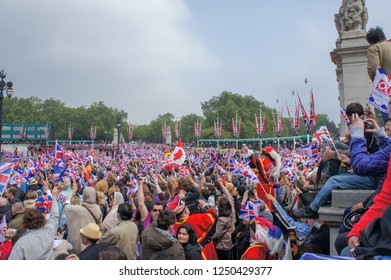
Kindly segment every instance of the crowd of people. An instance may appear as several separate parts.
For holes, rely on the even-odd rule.
[[[358,103],[351,103],[345,108],[349,130],[342,142],[327,142],[317,141],[298,146],[293,149],[268,146],[257,150],[245,145],[238,150],[232,148],[221,150],[210,148],[183,147],[181,139],[175,146],[160,144],[132,143],[120,145],[120,153],[113,154],[110,147],[81,146],[76,149],[58,144],[26,154],[15,152],[3,158],[2,178],[8,179],[0,199],[0,259],[5,260],[255,260],[299,259],[306,253],[330,255],[330,228],[319,216],[319,209],[330,201],[332,190],[362,189],[373,190],[373,194],[364,201],[348,208],[345,212],[349,225],[342,223],[334,248],[341,256],[366,258],[387,257],[391,251],[387,242],[380,244],[363,244],[372,220],[380,219],[391,202],[390,192],[391,180],[390,154],[391,118],[383,116],[383,125],[379,125],[374,113],[368,106],[364,107]],[[369,30],[367,38],[370,44],[368,70],[369,76],[373,79],[373,67],[381,65],[387,68],[389,64],[380,62],[388,56],[375,59],[387,46],[384,34],[380,28]]]
[[[349,131],[344,142],[332,143],[315,143],[299,146],[294,150],[265,147],[258,152],[245,145],[239,150],[231,149],[225,150],[185,147],[180,143],[175,147],[170,145],[137,143],[124,144],[118,157],[96,154],[93,150],[65,150],[58,144],[49,152],[37,155],[15,156],[7,160],[15,166],[0,201],[0,219],[7,224],[0,247],[0,259],[20,260],[25,259],[97,260],[104,259],[155,260],[159,259],[204,260],[298,259],[306,252],[330,255],[330,227],[319,218],[318,209],[330,201],[332,189],[377,189],[374,193],[383,198],[382,186],[388,186],[386,176],[391,148],[389,135],[390,130],[378,125],[371,110],[353,102],[345,109],[350,121]],[[360,235],[370,220],[365,215],[380,216],[386,204],[383,199],[380,207],[374,194],[370,200],[376,209],[375,214],[369,211],[349,230],[342,230],[336,241],[337,252],[344,256],[350,255],[351,248],[358,246]],[[174,155],[177,148],[182,150],[180,163]],[[365,130],[364,117],[368,126]],[[314,154],[314,146],[318,152]]]

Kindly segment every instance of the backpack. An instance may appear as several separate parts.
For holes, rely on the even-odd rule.
[[[365,229],[363,233],[359,247],[356,247],[355,253],[356,253],[358,259],[371,259],[376,256],[391,256],[391,206],[387,206],[382,216],[371,221]]]

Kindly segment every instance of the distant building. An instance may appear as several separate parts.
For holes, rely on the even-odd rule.
[[[44,142],[48,140],[49,136],[50,127],[48,124],[36,123],[3,123],[2,130],[2,143],[20,143],[31,142],[35,143]]]

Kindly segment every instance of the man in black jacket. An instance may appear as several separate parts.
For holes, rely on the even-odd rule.
[[[97,243],[101,236],[100,228],[97,224],[93,223],[89,223],[84,228],[80,229],[81,239],[86,248],[81,252],[77,255],[73,254],[67,257],[66,259],[95,260],[99,260],[99,252],[108,247],[109,245],[106,243]]]

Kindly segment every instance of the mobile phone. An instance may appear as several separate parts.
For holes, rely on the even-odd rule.
[[[6,231],[6,235],[5,233],[6,236],[11,238],[15,236],[17,232],[17,229],[8,228]]]

